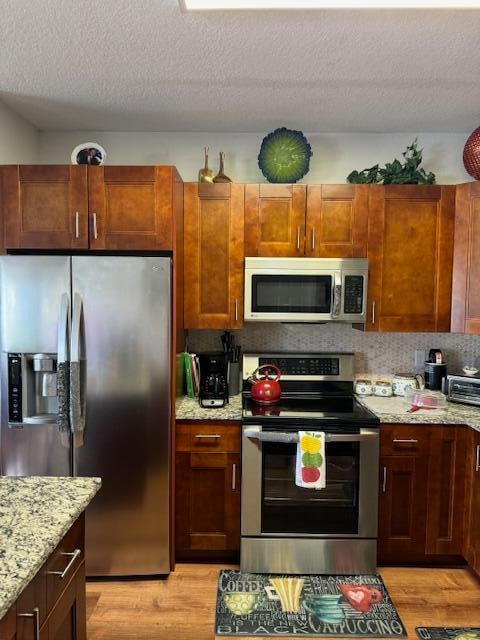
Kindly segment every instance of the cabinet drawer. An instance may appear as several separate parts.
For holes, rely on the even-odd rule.
[[[73,525],[66,534],[47,562],[46,567],[47,591],[47,609],[51,610],[57,600],[84,559],[84,515],[82,514]]]
[[[394,425],[396,426],[386,427],[382,426],[380,432],[380,455],[404,455],[421,454],[426,453],[429,441],[429,427],[426,425]]]
[[[224,424],[214,423],[210,424],[200,423],[198,425],[194,424],[177,424],[176,429],[176,451],[211,452],[240,452],[240,424]]]

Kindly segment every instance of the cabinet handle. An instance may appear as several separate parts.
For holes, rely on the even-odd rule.
[[[63,580],[69,571],[72,566],[80,555],[82,550],[76,549],[72,552],[62,552],[60,555],[72,557],[63,571],[48,571],[47,573],[51,575],[55,575],[59,576],[60,580]]]
[[[413,444],[418,444],[418,440],[416,439],[393,439],[393,443]]]
[[[17,614],[17,617],[22,618],[32,618],[34,623],[34,640],[40,640],[40,626],[39,609],[40,608],[36,607],[33,609],[33,613],[27,613]]]
[[[97,215],[95,212],[92,214],[93,222],[93,231],[94,239],[97,240],[98,238],[97,219]]]
[[[235,299],[234,311],[234,315],[235,321],[238,321],[238,299]]]
[[[315,249],[315,229],[316,228],[312,227],[311,232],[311,250],[314,251]]]
[[[232,465],[232,490],[236,490],[236,465],[234,462]]]
[[[297,226],[297,251],[300,251],[300,226]]]
[[[480,445],[476,445],[476,462],[475,471],[478,472],[480,471]]]
[[[217,434],[196,434],[194,437],[198,439],[205,439],[203,438],[210,439],[217,439],[221,438],[221,435]]]
[[[372,303],[372,324],[375,324],[375,306],[376,304],[374,300]]]
[[[387,473],[387,469],[385,465],[383,468],[383,475],[382,492],[385,493],[386,491]]]
[[[75,214],[75,236],[77,240],[79,237],[79,211],[76,211]]]

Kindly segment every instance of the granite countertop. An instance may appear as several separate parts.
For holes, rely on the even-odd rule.
[[[408,411],[409,406],[403,397],[390,397],[384,398],[376,396],[356,396],[356,399],[362,404],[378,416],[382,424],[443,424],[447,425],[456,424],[467,425],[480,432],[480,407],[450,402],[447,402],[446,408],[433,410],[427,409],[420,409],[412,413]],[[445,397],[439,391],[439,397]]]
[[[228,404],[221,408],[201,408],[197,398],[182,397],[177,400],[176,407],[176,420],[236,420],[240,421],[242,418],[242,396],[240,394],[230,397]]]
[[[384,398],[376,396],[356,396],[357,400],[378,416],[382,424],[460,424],[469,426],[480,432],[480,407],[448,402],[446,408],[433,410],[421,409],[412,413],[408,412],[409,406],[402,397],[396,397]],[[219,409],[205,409],[200,407],[197,399],[184,397],[177,400],[176,416],[177,420],[241,420],[242,416],[241,403],[241,394],[230,398],[229,404]],[[439,391],[438,396],[444,396]]]
[[[46,561],[73,523],[86,508],[101,486],[101,478],[71,477],[64,478],[52,477],[9,477],[0,477],[0,619],[4,616]]]

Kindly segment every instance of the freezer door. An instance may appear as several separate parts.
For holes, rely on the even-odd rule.
[[[27,379],[27,361],[35,353],[57,354],[59,347],[59,324],[65,327],[66,302],[69,298],[71,285],[70,272],[70,258],[65,256],[2,256],[0,260],[0,291],[1,389],[0,470],[3,475],[27,475],[66,476],[71,475],[71,461],[70,436],[68,432],[60,434],[54,417],[50,416],[48,421],[42,421],[38,416],[18,422],[9,423],[8,396],[8,353],[30,354],[22,357],[24,397],[26,405],[26,393],[30,394],[30,413],[35,414],[34,401],[31,395],[35,393],[35,373]]]
[[[83,437],[76,437],[77,446],[74,450],[74,468],[77,475],[102,477],[102,488],[88,508],[86,515],[86,575],[109,576],[167,574],[169,569],[169,501],[170,395],[170,326],[171,320],[170,259],[158,257],[125,257],[73,256],[72,261],[73,318],[81,304],[82,323],[72,322],[72,353],[79,353],[81,386],[77,395],[79,407],[85,407]],[[80,341],[84,333],[84,345],[78,348],[78,330],[73,330],[73,324],[80,327]],[[82,429],[84,420],[80,420],[78,430]]]

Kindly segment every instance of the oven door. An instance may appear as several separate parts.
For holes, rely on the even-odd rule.
[[[320,490],[300,488],[295,483],[295,475],[297,443],[288,441],[299,437],[294,431],[262,431],[262,425],[243,425],[242,471],[242,536],[291,537],[344,537],[375,538],[377,534],[378,478],[379,452],[379,431],[372,429],[361,429],[359,433],[326,433],[326,487]]]

